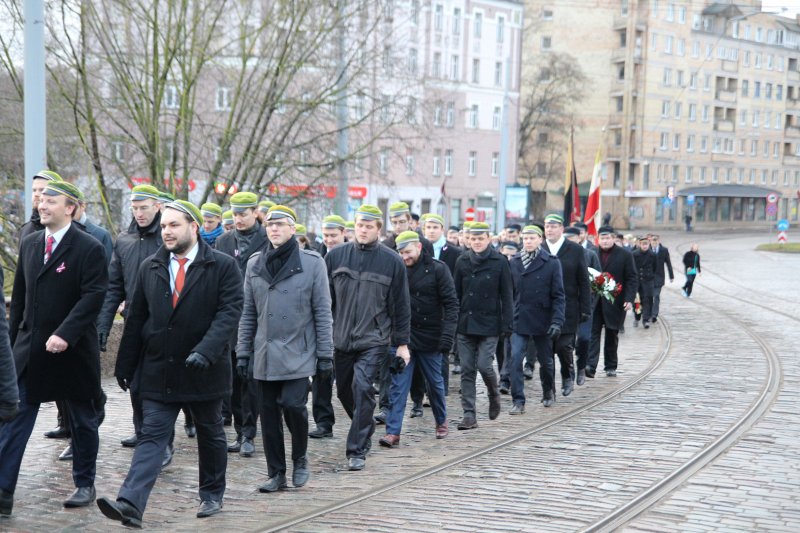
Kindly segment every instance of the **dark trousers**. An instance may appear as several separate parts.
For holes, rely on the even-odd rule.
[[[312,414],[315,422],[318,428],[330,431],[335,423],[335,416],[332,404],[332,399],[334,379],[334,372],[330,372],[327,376],[322,377],[315,375],[312,379]],[[263,413],[262,415],[262,427],[263,425]]]
[[[657,318],[659,314],[660,308],[660,296],[663,285],[654,285],[653,292],[653,300],[652,317]]]
[[[497,363],[499,374],[499,383],[510,387],[510,369],[512,362],[512,357],[511,340],[509,336],[501,336],[498,341],[496,352]]]
[[[493,358],[497,344],[498,336],[480,336],[457,334],[462,371],[461,376],[461,400],[464,416],[475,416],[476,390],[476,376],[479,371],[490,396],[498,393],[498,383],[493,367]]]
[[[238,436],[251,439],[255,438],[257,430],[258,404],[258,386],[252,378],[244,379],[240,378],[235,371],[233,373],[233,390],[231,398],[231,409],[233,416],[234,428]],[[236,362],[236,354],[232,351],[232,358],[233,368],[235,368]]]
[[[411,360],[402,373],[392,374],[391,397],[391,409],[386,421],[386,434],[400,435],[402,428],[402,424],[408,395],[411,388],[415,369],[419,368],[428,384],[428,395],[436,424],[440,425],[446,422],[446,408],[443,382],[441,374],[441,362],[442,354],[438,352],[427,352],[411,350]]]
[[[269,478],[279,474],[285,474],[286,467],[283,423],[284,419],[291,435],[291,457],[294,462],[306,455],[308,440],[308,414],[306,405],[308,398],[308,378],[280,381],[256,381],[259,388],[262,435],[266,454]]]
[[[69,415],[65,405],[65,400],[56,400],[55,404],[57,408],[57,426],[60,428],[70,428],[69,419]]]
[[[127,501],[139,511],[144,512],[150,494],[161,469],[161,465],[165,449],[174,430],[174,426],[182,406],[180,403],[165,403],[144,398],[142,402],[143,421],[141,433],[136,446],[129,471],[118,494],[118,498]],[[199,462],[199,494],[201,501],[213,500],[221,501],[225,491],[226,482],[225,478],[227,462],[227,445],[222,416],[222,398],[214,400],[193,402],[189,403],[197,430],[197,439]]]
[[[415,405],[422,405],[422,404],[427,388],[426,378],[422,369],[422,365],[416,364],[413,368],[413,372],[411,372],[410,394],[412,401]],[[390,411],[394,409],[394,395],[391,388],[394,387],[394,374],[392,377],[392,384],[390,387]],[[441,364],[439,367],[439,372],[441,372]]]
[[[587,362],[591,338],[591,330],[593,321],[591,317],[587,320],[580,323],[578,328],[575,352],[577,360],[577,369],[585,369]]]
[[[593,315],[590,346],[586,368],[589,368],[592,372],[596,371],[599,360],[600,346],[600,339],[603,329],[605,329],[604,347],[603,351],[604,355],[604,371],[617,370],[618,357],[617,353],[618,343],[618,330],[609,328],[605,324],[602,309],[602,304],[598,303]]]
[[[647,322],[651,320],[654,315],[653,312],[653,280],[639,280],[638,288],[637,291],[639,295],[641,307],[641,314],[644,321]]]
[[[129,390],[132,407],[133,420],[135,432],[137,439],[141,438],[141,430],[143,422],[143,414],[142,401],[137,389],[133,386]],[[173,448],[175,432],[173,427],[169,441],[167,445],[171,448]],[[183,406],[184,412],[188,414],[190,411],[187,405]]]
[[[96,461],[99,444],[98,431],[100,407],[98,401],[86,400],[64,400],[63,404],[69,417],[73,451],[72,474],[74,485],[78,487],[88,487],[94,485],[96,470]],[[15,490],[24,453],[38,414],[40,403],[27,403],[26,373],[23,373],[18,382],[20,404],[18,414],[12,421],[0,422],[0,489],[13,494]]]
[[[696,276],[696,274],[687,274],[686,277],[686,282],[683,288],[689,296],[691,295],[693,286]]]
[[[560,369],[560,375],[562,379],[562,388],[566,383],[574,380],[575,374],[574,361],[575,333],[562,333],[554,343],[553,351],[554,355],[558,357]]]
[[[390,394],[391,384],[392,378],[390,370],[390,366],[392,359],[395,355],[396,351],[396,347],[393,346],[389,348],[389,357],[385,357],[380,361],[377,378],[379,389],[379,399],[378,403],[379,409],[383,412],[388,413],[391,407]]]
[[[510,370],[512,399],[515,404],[525,404],[523,360],[528,352],[528,346],[532,343],[536,349],[537,358],[540,364],[540,378],[543,392],[555,389],[555,366],[553,352],[553,343],[547,335],[535,336],[521,335],[513,333],[511,337],[512,351],[512,362]]]
[[[346,447],[346,456],[365,458],[367,452],[371,446],[371,438],[375,428],[374,413],[376,402],[373,384],[377,376],[379,367],[389,357],[387,347],[374,347],[362,351],[352,352],[335,351],[334,362],[336,375],[337,395],[343,407],[351,420],[351,425],[348,433]]]

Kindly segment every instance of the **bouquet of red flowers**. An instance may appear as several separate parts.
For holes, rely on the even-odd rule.
[[[592,291],[614,304],[615,297],[619,295],[622,291],[622,284],[617,282],[609,272],[600,272],[592,268],[588,268],[590,281],[590,286]]]

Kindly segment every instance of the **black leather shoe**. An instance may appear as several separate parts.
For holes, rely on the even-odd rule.
[[[131,448],[135,447],[138,441],[138,439],[136,435],[135,434],[130,437],[121,440],[121,443],[123,447],[127,447]]]
[[[533,378],[533,368],[529,367],[530,366],[525,366],[523,370],[523,373],[525,380],[532,380]]]
[[[508,395],[510,391],[510,387],[507,383],[501,382],[499,388],[499,392],[504,395]]]
[[[193,423],[192,425],[186,425],[184,426],[185,432],[188,438],[195,438],[196,436],[196,427]]]
[[[141,513],[134,508],[131,504],[124,500],[113,501],[107,498],[101,498],[97,500],[97,504],[103,515],[113,520],[121,522],[123,525],[134,528],[141,528],[142,524]]]
[[[226,450],[230,453],[236,453],[240,452],[243,438],[241,435],[237,435],[237,436],[236,440],[229,444]]]
[[[473,429],[478,427],[477,421],[474,416],[465,416],[462,420],[457,426],[457,430],[468,430]]]
[[[255,452],[255,448],[254,444],[253,439],[249,438],[245,438],[242,440],[241,447],[239,453],[241,457],[251,457]]]
[[[457,365],[454,365],[452,370],[452,374],[461,374],[462,370],[460,365],[456,364]]]
[[[71,434],[69,429],[65,427],[59,426],[54,430],[44,433],[45,438],[57,439],[61,439],[70,438]]]
[[[562,395],[566,397],[570,395],[573,391],[574,390],[574,386],[571,380],[569,380],[563,384],[562,391]]]
[[[616,370],[607,370],[606,373],[607,377],[616,377],[617,375],[617,374]]]
[[[387,415],[386,411],[381,410],[378,414],[374,416],[374,419],[376,423],[380,425],[384,425],[386,422]]]
[[[294,461],[292,478],[294,487],[299,488],[305,485],[308,481],[310,477],[310,473],[308,467],[307,457],[304,456],[296,461]]]
[[[365,469],[365,459],[358,457],[350,457],[348,460],[348,470],[353,471],[359,471]]]
[[[415,403],[412,408],[411,410],[410,417],[413,418],[422,417],[424,413],[423,408],[421,403]]]
[[[168,466],[173,460],[174,450],[173,446],[169,445],[165,449],[164,455],[162,461],[161,467],[162,469]]]
[[[315,429],[309,432],[309,437],[317,439],[328,438],[332,438],[333,436],[332,429],[328,429],[318,426]]]
[[[542,401],[544,407],[551,407],[555,400],[553,391],[551,390],[544,394]]]
[[[586,378],[591,378],[591,379],[595,378],[596,370],[591,370],[593,369],[586,368],[585,370],[585,374]]]
[[[581,386],[585,384],[586,375],[586,371],[583,369],[579,369],[576,378],[576,385]]]
[[[264,493],[269,493],[284,489],[288,487],[287,479],[286,478],[285,473],[279,473],[272,477],[263,485],[258,488],[259,492]]]
[[[82,487],[76,488],[72,495],[62,503],[65,508],[75,508],[89,506],[96,498],[96,494],[94,486],[90,486],[88,487]]]
[[[225,417],[224,420],[223,425],[227,427],[231,426],[232,424],[232,418],[230,417]]]
[[[512,407],[512,408],[509,412],[510,415],[520,415],[524,414],[525,410],[525,405],[520,403],[515,403]]]
[[[72,461],[73,459],[73,451],[72,447],[70,443],[61,453],[58,458],[59,461]]]
[[[13,493],[6,492],[5,490],[0,489],[0,516],[10,516],[12,512],[13,506]]]
[[[203,518],[212,516],[221,512],[222,507],[223,505],[221,501],[207,500],[202,501],[199,509],[196,515],[199,518]]]

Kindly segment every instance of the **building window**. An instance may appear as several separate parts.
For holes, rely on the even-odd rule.
[[[180,105],[180,97],[178,91],[178,87],[173,84],[169,84],[165,87],[164,94],[164,106],[168,109],[178,109]]]
[[[415,171],[415,158],[412,151],[406,154],[406,175],[410,176],[414,175]]]
[[[779,84],[777,84],[775,88],[775,99],[779,101],[783,100],[783,85]]]
[[[419,17],[420,5],[419,0],[412,0],[410,9],[411,11],[410,16],[410,20],[412,24],[417,25],[419,21]]]
[[[553,20],[553,11],[548,9],[544,9],[543,12],[542,16],[544,20]]]
[[[687,137],[687,143],[686,148],[687,152],[694,152],[695,140],[695,134],[688,134]]]
[[[717,167],[713,167],[715,168],[712,168],[712,177],[711,182],[714,183],[718,183],[719,170]]]
[[[690,73],[689,88],[693,90],[696,90],[697,86],[697,74],[695,73]]]
[[[664,50],[666,54],[672,54],[673,44],[673,38],[671,35],[667,35],[669,36],[666,36],[665,46],[665,50]]]
[[[473,17],[473,35],[475,39],[480,39],[482,32],[482,13],[476,12]]]
[[[700,42],[695,40],[692,44],[692,57],[695,58],[699,58],[700,54]]]
[[[741,93],[743,97],[748,97],[749,93],[749,81],[747,80],[742,80],[741,85]]]
[[[125,162],[125,144],[120,141],[115,141],[111,143],[112,153],[112,159],[116,162]],[[167,160],[171,162],[171,159]]]
[[[667,6],[666,20],[669,22],[673,22],[675,18],[675,7],[674,3],[669,3]]]
[[[706,74],[704,80],[704,86],[703,90],[706,91],[710,91],[711,87],[712,79],[712,75],[708,74]]]
[[[434,55],[432,65],[432,75],[435,79],[441,77],[441,63],[442,61],[440,52],[435,52]]]
[[[661,116],[664,118],[668,118],[670,114],[670,102],[669,100],[665,100],[663,101],[662,102],[662,109]]]
[[[505,18],[501,16],[497,18],[496,35],[496,40],[499,44],[504,42],[505,25]]]
[[[445,150],[444,167],[444,174],[447,176],[451,176],[453,167],[453,151],[454,150],[450,149]]]
[[[388,174],[389,152],[389,148],[382,148],[379,153],[379,171],[380,175],[384,175],[384,176]]]
[[[231,92],[229,87],[222,86],[218,86],[216,92],[215,109],[218,111],[227,111],[231,109]]]
[[[675,152],[676,151],[680,150],[681,142],[681,138],[680,134],[677,134],[677,133],[673,135],[673,144],[672,148]]]
[[[744,155],[746,148],[746,139],[740,139],[739,144],[739,155]]]
[[[502,77],[503,67],[502,62],[497,61],[499,62],[495,62],[494,77],[494,85],[499,87],[503,85]]]
[[[472,177],[476,176],[476,167],[477,151],[470,151],[468,158],[468,175]]]
[[[436,32],[441,32],[443,28],[443,5],[438,4],[435,6],[434,21],[434,28]]]
[[[657,46],[658,36],[656,33],[652,33],[651,36],[651,48],[654,52],[655,51],[657,50]]]
[[[670,86],[671,84],[672,70],[671,68],[664,68],[663,74],[662,83],[665,86]]]
[[[683,88],[681,87],[685,87],[684,72],[683,70],[678,70],[677,73],[677,86]]]
[[[418,70],[418,52],[416,48],[410,48],[408,55],[408,70],[411,75],[416,75]]]
[[[707,122],[709,121],[710,111],[710,106],[708,105],[703,105],[702,112],[702,120],[703,122]]]
[[[678,39],[676,49],[676,54],[680,56],[684,56],[685,54],[685,39],[681,38],[682,39]]]
[[[660,135],[660,146],[659,146],[661,150],[667,150],[668,148],[668,144],[669,134],[663,131]]]
[[[409,97],[408,106],[407,105],[406,116],[407,122],[410,124],[416,124],[417,120],[417,99],[414,97]]]
[[[472,83],[476,84],[480,84],[480,59],[473,59],[472,64]]]
[[[492,177],[499,177],[499,152],[493,152],[491,162],[491,173]]]
[[[459,55],[452,55],[451,60],[451,72],[450,72],[452,80],[459,80],[460,63],[460,59]]]
[[[678,22],[682,24],[686,23],[686,7],[682,6],[678,8]]]
[[[441,149],[435,149],[433,153],[433,165],[432,172],[433,176],[439,176],[440,174]]]
[[[550,36],[543,36],[541,42],[541,46],[542,50],[550,50],[552,47],[552,37]]]
[[[459,36],[461,32],[461,8],[454,8],[453,14],[453,18],[452,33],[455,36]]]
[[[685,170],[685,177],[684,181],[688,184],[692,182],[693,172],[693,167],[689,166],[687,166]]]
[[[392,51],[391,46],[384,46],[383,51],[382,66],[387,75],[391,75],[393,66],[392,55]]]
[[[739,124],[743,126],[745,126],[747,122],[747,111],[745,110],[741,110],[739,116]]]
[[[501,115],[502,111],[500,106],[495,106],[493,110],[492,121],[492,130],[499,130],[501,125]]]
[[[455,123],[455,111],[454,102],[447,102],[447,108],[446,123],[447,127],[452,128]]]
[[[676,102],[674,108],[674,117],[675,119],[679,119],[681,118],[682,110],[682,103],[680,102]]]
[[[752,123],[752,127],[758,127],[760,115],[760,111],[758,110],[754,110],[753,113]]]
[[[705,154],[708,150],[708,136],[701,136],[700,147],[700,152]]]
[[[757,154],[758,141],[756,140],[751,140],[751,144],[750,155],[752,156],[756,156]]]
[[[690,103],[688,107],[688,117],[689,121],[696,121],[696,104]]]
[[[436,101],[434,109],[434,126],[441,126],[441,122],[443,110],[443,101]]]
[[[474,128],[478,128],[479,120],[478,121],[479,111],[479,107],[477,104],[473,104],[470,109],[469,116],[469,127]]]

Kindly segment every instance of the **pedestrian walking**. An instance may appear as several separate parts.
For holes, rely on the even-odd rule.
[[[21,410],[14,419],[0,426],[0,505],[5,515],[10,514],[23,455],[41,404],[61,399],[68,415],[73,449],[72,475],[76,490],[63,504],[67,508],[88,506],[95,498],[94,486],[99,439],[97,430],[102,416],[99,351],[96,321],[108,283],[108,272],[103,245],[72,223],[72,216],[83,194],[71,183],[53,180],[45,185],[38,208],[41,222],[45,229],[30,234],[22,240],[12,294],[9,325]]]
[[[589,316],[587,320],[582,320],[579,325],[576,334],[575,354],[577,361],[585,361],[588,355],[591,338],[591,334],[593,311],[596,306],[598,295],[591,293],[590,295]],[[601,268],[599,257],[596,251],[597,248],[592,245],[583,247],[584,257],[588,268],[591,268],[599,272]],[[572,242],[582,246],[588,242],[582,236],[580,227],[576,223],[573,227],[569,227],[564,230],[565,237]],[[585,383],[585,368],[576,364],[576,376],[575,383],[580,386]],[[588,270],[587,272],[587,282],[588,280]]]
[[[638,279],[637,291],[641,307],[641,311],[640,315],[635,315],[634,326],[638,328],[640,317],[645,329],[648,329],[652,320],[653,312],[653,299],[656,257],[654,253],[650,250],[650,242],[647,236],[639,236],[637,243],[637,248],[633,253]]]
[[[258,387],[259,409],[269,480],[258,489],[265,494],[287,488],[283,425],[284,419],[291,435],[292,481],[295,488],[303,487],[309,479],[307,448],[309,438],[307,405],[309,376],[331,377],[333,367],[333,346],[330,290],[325,262],[315,251],[301,250],[295,238],[296,214],[291,208],[279,204],[269,208],[264,221],[271,247],[266,251],[256,253],[249,259],[244,282],[244,305],[238,331],[236,372],[243,378],[251,373]]]
[[[489,399],[489,417],[491,421],[499,416],[501,405],[498,380],[493,368],[493,356],[497,347],[499,336],[511,334],[513,314],[513,288],[510,269],[508,260],[490,245],[489,225],[478,221],[469,227],[470,250],[462,255],[457,261],[454,278],[456,293],[460,303],[460,313],[457,331],[458,350],[461,366],[461,388],[463,417],[458,426],[458,430],[469,430],[478,427],[475,408],[476,396],[476,376],[479,371],[486,387]]]
[[[693,286],[696,276],[701,274],[700,256],[698,251],[699,247],[697,243],[692,243],[690,250],[685,253],[682,260],[685,270],[686,281],[682,289],[682,292],[685,297],[690,298],[692,294]]]
[[[398,254],[379,242],[384,213],[374,205],[364,204],[356,212],[354,241],[337,247],[329,251],[325,258],[331,287],[334,327],[334,368],[336,376],[337,395],[351,420],[351,425],[347,436],[346,453],[349,470],[363,470],[366,456],[371,447],[371,438],[375,430],[374,412],[376,403],[373,386],[384,358],[389,357],[389,345],[397,346],[396,355],[407,364],[410,359],[408,344],[410,340],[410,308],[407,276],[404,265]]]
[[[182,407],[188,405],[193,415],[197,433],[200,506],[197,513],[199,519],[221,512],[226,484],[225,477],[227,461],[226,442],[222,413],[222,400],[231,394],[231,365],[228,348],[231,330],[237,328],[242,306],[242,279],[235,260],[213,249],[199,236],[203,221],[200,209],[188,202],[179,200],[167,204],[160,221],[163,245],[144,262],[138,273],[135,291],[126,320],[114,373],[121,388],[125,390],[136,384],[142,404],[142,425],[129,470],[116,498],[99,498],[97,504],[106,517],[132,527],[139,527],[151,492],[161,468],[162,457],[173,433],[176,420]]]
[[[208,202],[201,205],[201,212],[203,216],[203,225],[200,231],[201,238],[210,246],[214,246],[216,241],[224,232],[222,221],[222,208],[217,204],[212,202]]]
[[[651,235],[651,248],[656,258],[655,264],[654,281],[653,300],[652,321],[656,323],[660,310],[660,294],[666,280],[664,269],[667,268],[668,275],[670,283],[674,283],[674,274],[669,251],[661,242],[659,235]]]
[[[399,445],[407,397],[411,388],[415,368],[419,367],[423,378],[427,385],[428,395],[435,421],[435,435],[437,439],[445,438],[448,434],[444,381],[442,374],[442,359],[446,357],[452,347],[458,319],[458,302],[452,277],[446,264],[430,256],[423,248],[418,234],[413,231],[405,231],[398,235],[395,242],[407,271],[411,310],[410,359],[405,369],[392,375],[390,403],[391,407],[386,422],[386,433],[379,441],[385,448]]]

